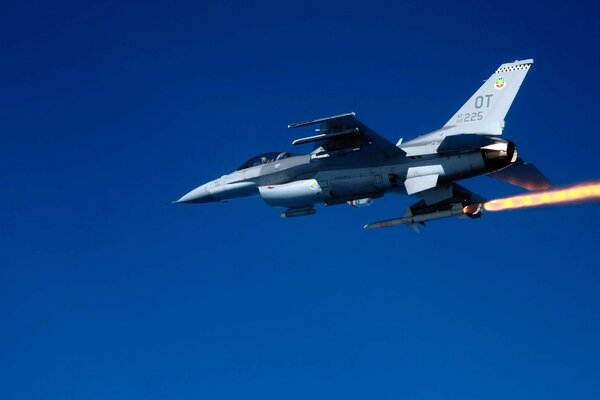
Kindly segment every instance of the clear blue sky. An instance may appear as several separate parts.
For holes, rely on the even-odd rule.
[[[440,127],[499,64],[517,59],[536,59],[507,118],[505,136],[515,141],[523,158],[535,162],[557,186],[598,178],[599,13],[592,2],[544,2],[532,7],[523,2],[438,2],[390,5],[376,2],[294,3],[140,1],[54,2],[3,2],[0,18],[0,133],[2,137],[0,177],[0,389],[2,399],[355,399],[376,398],[389,399],[600,399],[600,211],[597,204],[487,214],[480,220],[447,220],[431,223],[419,236],[404,228],[363,232],[363,223],[401,215],[413,199],[389,195],[365,210],[341,206],[319,209],[315,217],[283,220],[258,198],[222,204],[187,206],[168,204],[196,186],[230,171],[252,155],[266,151],[289,150],[297,132],[285,129],[289,122],[349,111],[390,140],[407,139]],[[520,192],[502,182],[480,177],[463,184],[489,198]]]

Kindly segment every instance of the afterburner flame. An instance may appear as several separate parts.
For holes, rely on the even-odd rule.
[[[492,200],[483,204],[486,211],[501,211],[505,210],[557,204],[570,203],[594,200],[600,199],[600,183],[588,183],[566,188],[515,196],[506,198]]]

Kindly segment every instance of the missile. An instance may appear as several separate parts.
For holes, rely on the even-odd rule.
[[[422,213],[414,215],[409,207],[404,217],[385,220],[367,224],[363,228],[369,230],[398,226],[399,225],[406,225],[414,229],[419,234],[417,223],[423,224],[427,221],[451,217],[454,216],[461,216],[465,215],[473,218],[477,218],[481,216],[482,204],[473,204],[465,206],[460,203],[453,203],[449,209],[442,209],[431,212]]]

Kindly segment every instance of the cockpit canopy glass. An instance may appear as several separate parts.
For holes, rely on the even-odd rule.
[[[269,163],[287,158],[296,155],[286,152],[270,152],[255,156],[250,159],[244,163],[239,167],[235,170],[237,171]]]

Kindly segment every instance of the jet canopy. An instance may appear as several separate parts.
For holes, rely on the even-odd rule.
[[[235,170],[237,171],[257,166],[269,163],[287,158],[296,155],[288,152],[267,152],[269,153],[264,153],[253,157],[248,160]]]

